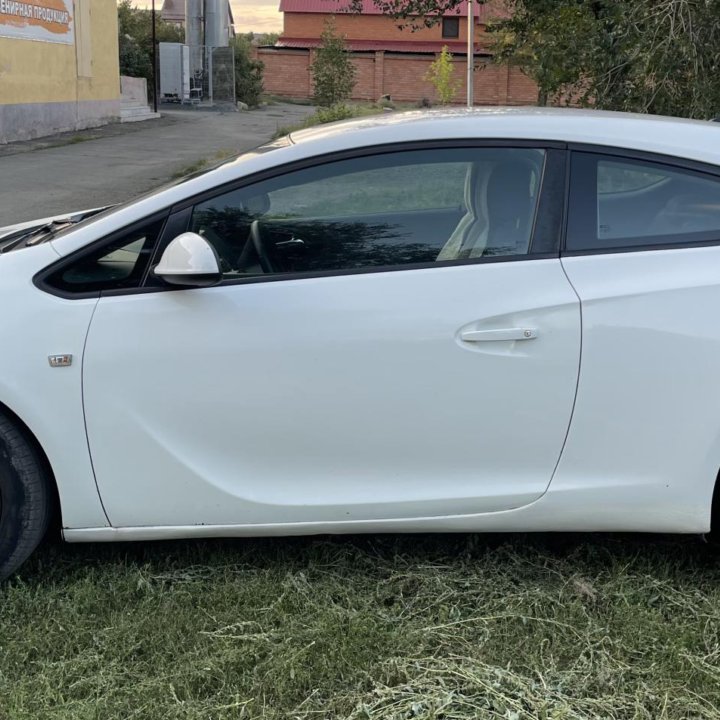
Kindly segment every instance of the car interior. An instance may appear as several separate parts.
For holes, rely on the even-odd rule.
[[[392,212],[364,212],[362,205],[342,214],[305,214],[299,204],[296,214],[284,203],[281,211],[275,210],[276,191],[260,192],[261,185],[235,191],[195,209],[190,229],[202,235],[216,248],[225,277],[272,273],[318,272],[368,267],[393,266],[463,260],[487,256],[524,254],[528,252],[545,156],[542,151],[499,149],[484,153],[481,160],[465,163],[464,187],[459,189],[457,204],[440,207],[431,206]],[[376,187],[373,192],[382,193],[383,187]]]
[[[645,174],[644,183],[639,187],[618,187],[603,191],[603,175],[607,176],[612,170],[612,164],[600,162],[598,166],[598,224],[597,237],[601,245],[612,246],[619,239],[624,238],[680,235],[717,230],[720,225],[720,189],[717,183],[683,173],[665,172],[658,174]],[[640,173],[636,171],[635,176],[641,181]]]

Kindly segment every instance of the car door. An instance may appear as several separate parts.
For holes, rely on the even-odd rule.
[[[560,493],[582,488],[587,502],[601,499],[605,512],[602,526],[609,530],[700,531],[709,529],[712,493],[720,462],[720,386],[717,382],[720,332],[716,309],[720,306],[720,173],[717,167],[629,151],[596,148],[573,153],[567,241],[562,263],[581,299],[583,316],[582,366],[573,422],[552,488]]]
[[[215,248],[223,270],[223,282],[211,288],[173,289],[155,283],[139,292],[123,290],[101,296],[89,330],[84,359],[84,397],[89,445],[103,503],[114,526],[169,525],[242,525],[269,530],[356,527],[371,521],[390,521],[510,510],[530,503],[545,492],[559,458],[570,421],[577,380],[580,345],[579,304],[557,256],[565,161],[563,150],[539,147],[437,147],[406,150],[363,151],[342,159],[322,158],[257,182],[243,181],[177,207],[170,223],[203,235]]]

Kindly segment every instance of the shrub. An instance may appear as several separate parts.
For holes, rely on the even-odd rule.
[[[441,53],[432,63],[428,72],[426,78],[435,88],[440,103],[444,105],[450,103],[461,84],[459,80],[454,79],[454,66],[452,60],[452,56],[447,46],[443,46]]]
[[[264,63],[251,57],[252,46],[249,38],[245,36],[238,36],[233,39],[235,74],[235,88],[236,100],[246,103],[250,107],[258,107],[263,90],[263,79]]]
[[[314,85],[314,100],[316,104],[325,107],[332,107],[350,98],[356,82],[356,70],[351,60],[343,39],[337,34],[334,19],[330,18],[325,24],[321,39],[321,43],[311,67]]]
[[[319,124],[323,124],[348,119],[357,115],[357,112],[350,107],[344,104],[337,104],[330,107],[324,108],[320,108],[316,111],[315,115]]]

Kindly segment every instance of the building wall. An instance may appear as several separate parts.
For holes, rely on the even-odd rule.
[[[116,0],[74,0],[75,43],[69,45],[18,38],[0,38],[0,142],[27,139],[57,132],[93,127],[118,119],[120,114],[120,98]]]
[[[424,98],[434,101],[436,97],[434,87],[425,79],[434,55],[416,55],[376,52],[354,54],[352,58],[357,70],[357,82],[354,89],[353,100],[376,100],[386,93],[397,102],[416,102]],[[476,105],[530,105],[537,103],[538,95],[536,84],[517,68],[481,62],[474,74],[474,96]],[[312,97],[312,80],[309,67],[312,61],[311,50],[279,49],[258,49],[257,56],[265,64],[264,83],[266,92],[281,96],[301,98]],[[458,88],[453,102],[464,103],[466,96],[466,65],[464,57],[455,57],[454,62]]]
[[[430,28],[421,28],[412,32],[408,29],[399,29],[397,20],[385,15],[356,15],[339,13],[334,16],[337,32],[348,40],[399,41],[424,42],[467,42],[467,22],[465,18],[459,18],[459,38],[442,39],[442,28],[440,23]],[[282,35],[291,38],[319,38],[324,28],[325,23],[329,16],[322,13],[293,13],[285,12],[284,17],[284,29]],[[476,29],[476,40],[481,42],[485,39],[484,26],[478,25]]]

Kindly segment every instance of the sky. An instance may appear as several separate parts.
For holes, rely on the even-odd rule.
[[[236,32],[242,33],[247,32],[279,32],[282,28],[282,15],[278,12],[279,0],[231,0]],[[134,0],[134,4],[139,7],[150,7],[150,0]],[[156,0],[156,8],[159,12],[164,0]]]

